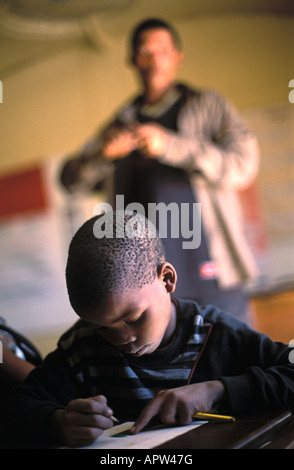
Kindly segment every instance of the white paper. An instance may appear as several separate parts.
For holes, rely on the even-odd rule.
[[[89,449],[149,449],[157,446],[176,437],[200,426],[206,422],[204,421],[194,421],[190,424],[185,426],[169,427],[162,425],[157,426],[149,430],[143,431],[135,435],[129,435],[122,437],[114,437],[118,434],[131,428],[134,422],[127,422],[113,427],[105,431],[94,444],[82,448]]]

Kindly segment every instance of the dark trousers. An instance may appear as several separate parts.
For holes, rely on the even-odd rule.
[[[251,309],[250,302],[248,296],[242,287],[225,291],[220,291],[216,294],[200,297],[194,299],[201,305],[214,305],[218,307],[225,312],[230,314],[235,317],[252,327],[253,327],[253,314]]]

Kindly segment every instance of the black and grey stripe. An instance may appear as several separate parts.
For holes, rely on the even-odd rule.
[[[124,354],[103,339],[95,329],[82,320],[78,321],[60,340],[59,345],[65,355],[72,375],[79,386],[84,396],[105,395],[109,404],[117,414],[121,413],[120,419],[128,419],[132,416],[136,417],[145,404],[159,391],[165,389],[179,387],[187,384],[188,377],[202,346],[211,325],[204,322],[202,316],[193,311],[185,315],[179,315],[177,333],[172,343],[164,349],[138,357]]]

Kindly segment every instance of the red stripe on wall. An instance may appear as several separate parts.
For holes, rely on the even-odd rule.
[[[40,166],[36,166],[27,170],[0,177],[0,218],[7,218],[15,215],[33,213],[43,211],[48,207],[48,202],[42,172]]]

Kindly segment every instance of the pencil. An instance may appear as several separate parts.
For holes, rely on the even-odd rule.
[[[114,424],[118,424],[119,422],[119,420],[113,416],[110,417],[110,418],[113,422]]]
[[[199,412],[195,412],[192,417],[195,419],[201,419],[209,421],[222,422],[235,422],[235,418],[231,416],[226,415],[222,415],[209,413]]]

